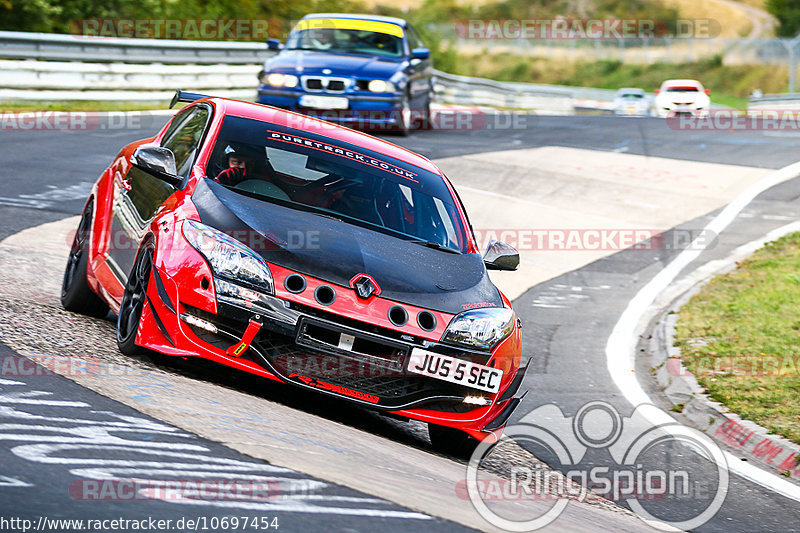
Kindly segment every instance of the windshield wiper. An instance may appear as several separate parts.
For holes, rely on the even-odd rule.
[[[339,222],[343,222],[343,220],[337,216],[326,213],[321,212],[314,210],[313,213],[319,216],[331,219]]]
[[[411,240],[410,242],[421,245],[426,247],[443,251],[455,254],[461,254],[461,252],[457,250],[444,246],[439,243],[434,241],[418,240]]]
[[[323,49],[315,47],[303,47],[305,46],[301,47],[286,48],[286,50],[300,50],[304,51],[327,52],[338,52],[342,50],[340,49],[329,48],[327,49]]]

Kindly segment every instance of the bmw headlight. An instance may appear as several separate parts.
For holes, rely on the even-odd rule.
[[[514,314],[512,310],[507,308],[482,308],[463,312],[452,319],[442,339],[445,342],[460,344],[475,348],[491,349],[512,333],[514,324]]]
[[[395,92],[396,89],[393,83],[383,80],[371,80],[368,84],[367,88],[371,92]]]
[[[243,244],[227,235],[213,228],[191,220],[186,220],[183,224],[183,235],[191,245],[206,258],[215,274],[233,281],[243,283],[250,286],[273,293],[273,280],[267,264],[252,250]]]
[[[289,74],[274,73],[262,75],[262,82],[266,84],[278,87],[282,87],[293,88],[297,86],[299,81],[297,76]]]

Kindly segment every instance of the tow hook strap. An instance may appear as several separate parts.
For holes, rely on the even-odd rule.
[[[262,326],[262,323],[256,321],[251,319],[247,328],[241,340],[237,343],[231,346],[225,351],[228,356],[238,357],[242,355],[248,348]]]

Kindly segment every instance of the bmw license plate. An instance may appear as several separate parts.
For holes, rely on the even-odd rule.
[[[317,109],[332,109],[341,110],[348,109],[349,105],[349,100],[345,97],[323,96],[315,95],[302,95],[299,100],[299,105],[305,107]]]
[[[431,352],[417,348],[413,348],[407,364],[407,370],[411,372],[493,393],[498,393],[503,374],[502,370],[452,357]]]

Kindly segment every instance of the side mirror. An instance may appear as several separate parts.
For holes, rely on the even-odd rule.
[[[411,51],[411,59],[424,60],[428,59],[430,56],[430,50],[427,48],[416,48]]]
[[[711,93],[710,89],[705,89],[705,93],[706,95],[710,95],[710,91]]]
[[[655,89],[654,94],[658,95],[659,93],[660,95],[660,89]]]
[[[270,50],[274,50],[276,51],[281,49],[281,44],[280,40],[273,38],[271,38],[267,40],[267,48]]]
[[[511,246],[503,242],[492,240],[489,244],[483,258],[484,263],[487,269],[494,270],[514,271],[518,268],[520,260],[518,251]]]
[[[141,146],[136,149],[134,153],[130,158],[130,163],[135,167],[159,179],[177,187],[181,186],[183,180],[177,174],[175,159],[174,155],[170,149],[154,146]]]

